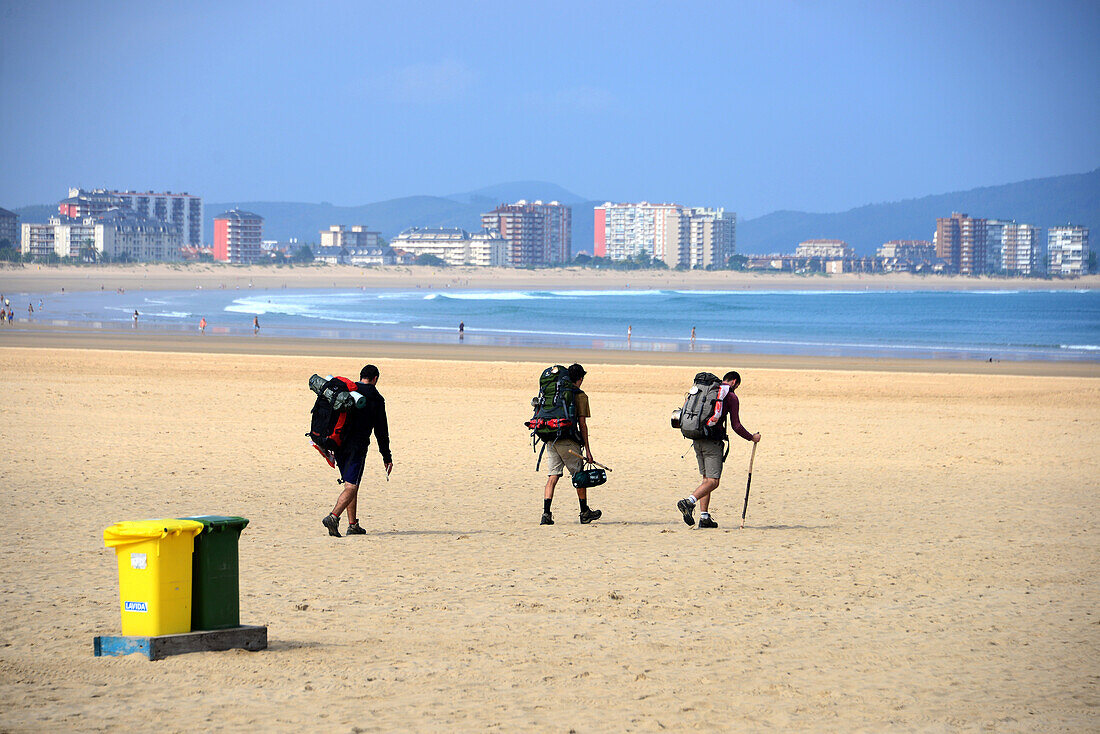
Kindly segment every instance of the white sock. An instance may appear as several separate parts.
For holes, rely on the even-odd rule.
[[[689,495],[686,499],[691,505],[695,505],[697,501],[695,497]]]
[[[700,514],[701,519],[709,519],[710,517],[709,512],[701,512],[701,516]]]

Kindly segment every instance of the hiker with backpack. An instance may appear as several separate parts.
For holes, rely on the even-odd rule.
[[[761,433],[750,434],[739,421],[739,401],[734,392],[742,380],[738,372],[730,371],[720,380],[713,374],[704,372],[697,374],[682,408],[673,413],[672,425],[680,429],[683,435],[692,440],[702,482],[692,494],[677,503],[677,509],[682,513],[685,524],[695,526],[693,514],[697,504],[701,510],[698,528],[717,528],[719,524],[711,518],[708,510],[710,494],[719,486],[723,465],[728,449],[723,454],[723,444],[729,440],[725,424],[727,415],[733,431],[744,439],[757,444],[761,438]]]
[[[556,485],[567,467],[572,477],[583,470],[585,463],[593,463],[586,420],[591,415],[588,397],[580,388],[586,372],[580,364],[574,363],[567,368],[557,364],[543,371],[539,384],[539,394],[532,402],[535,409],[534,417],[524,425],[532,429],[533,449],[537,438],[543,442],[536,465],[536,472],[545,452],[548,463],[548,477],[544,492],[544,504],[540,525],[554,525],[551,505]],[[591,509],[587,504],[587,483],[574,481],[580,505],[579,523],[588,524],[602,516],[602,511]]]
[[[311,380],[311,387],[318,395],[314,408],[309,436],[314,445],[330,465],[339,468],[340,477],[337,481],[344,486],[332,511],[321,521],[331,536],[340,537],[340,515],[346,510],[349,524],[346,533],[350,535],[360,535],[366,532],[359,524],[357,516],[357,497],[372,433],[376,438],[388,478],[393,466],[389,443],[388,425],[384,399],[376,388],[380,372],[376,366],[367,363],[361,370],[359,383],[342,377],[322,378],[315,375]]]

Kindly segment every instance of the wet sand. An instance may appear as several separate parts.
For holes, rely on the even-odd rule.
[[[1003,364],[939,371],[937,365],[739,360],[733,366],[687,355],[630,355],[631,364],[598,364],[621,356],[601,352],[588,364],[593,453],[613,468],[608,484],[589,493],[604,519],[581,527],[572,488],[559,486],[553,527],[539,527],[542,483],[523,422],[546,352],[468,353],[455,348],[366,344],[357,354],[320,342],[291,345],[257,339],[114,341],[0,331],[0,439],[9,450],[0,472],[5,511],[0,529],[2,642],[0,651],[0,730],[159,729],[621,731],[772,729],[834,730],[1097,730],[1100,584],[1100,382],[1095,375],[1009,374]],[[114,521],[199,513],[240,514],[252,520],[241,540],[241,621],[269,626],[271,649],[186,655],[161,661],[92,658],[92,636],[118,632],[117,571],[100,532]],[[372,447],[358,505],[367,536],[331,539],[319,522],[338,492],[334,474],[307,445],[310,373],[356,374],[366,357],[379,364],[392,427],[395,471],[388,484]],[[688,443],[667,425],[694,372],[741,368],[742,421],[765,436],[756,457],[746,529],[738,529],[750,445],[736,439],[712,508],[719,530],[688,529],[673,506],[698,480]]]

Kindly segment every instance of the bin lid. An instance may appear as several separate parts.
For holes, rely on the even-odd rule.
[[[114,547],[146,540],[163,538],[170,534],[186,532],[194,535],[200,533],[203,529],[203,525],[196,521],[176,519],[161,519],[157,520],[125,521],[117,523],[105,529],[103,534],[106,547]]]
[[[202,533],[208,533],[229,530],[243,531],[249,522],[247,518],[236,516],[208,515],[201,515],[197,516],[190,516],[180,519],[202,523],[203,527]]]

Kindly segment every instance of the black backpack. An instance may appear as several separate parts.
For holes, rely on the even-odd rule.
[[[354,381],[343,377],[334,377],[319,384],[311,378],[311,387],[318,396],[312,409],[311,427],[307,436],[318,446],[328,451],[337,451],[342,447],[349,409],[355,407],[355,398],[351,395],[358,387]]]
[[[523,424],[532,431],[532,439],[537,438],[545,442],[553,442],[562,438],[581,440],[576,412],[576,395],[579,389],[569,378],[567,369],[561,365],[554,365],[544,370],[539,379],[539,394],[531,402],[535,410],[532,418]]]

